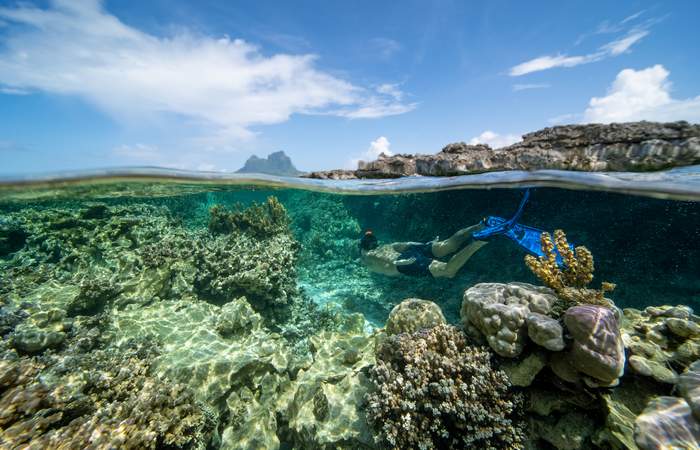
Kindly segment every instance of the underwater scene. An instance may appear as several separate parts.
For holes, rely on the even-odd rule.
[[[525,186],[398,193],[390,191],[323,192],[298,186],[232,185],[161,180],[106,180],[45,187],[22,186],[0,192],[0,448],[265,449],[696,449],[700,403],[700,301],[700,198],[658,198],[607,191]]]

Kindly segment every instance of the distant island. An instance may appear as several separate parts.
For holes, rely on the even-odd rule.
[[[258,173],[282,176],[298,176],[305,173],[298,170],[294,165],[289,157],[282,151],[278,151],[269,154],[267,158],[263,158],[253,155],[248,159],[242,168],[236,171],[236,173]]]

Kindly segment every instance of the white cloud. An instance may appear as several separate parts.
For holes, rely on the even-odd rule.
[[[605,97],[592,97],[584,115],[584,122],[604,123],[632,121],[640,120],[665,121],[686,120],[692,122],[700,122],[700,96],[687,99],[673,99],[670,92],[671,84],[668,78],[670,73],[660,64],[641,70],[627,69],[620,71]]]
[[[379,155],[383,153],[387,156],[392,156],[393,153],[389,150],[390,144],[389,140],[385,136],[380,136],[375,140],[370,143],[370,146],[365,155],[368,159],[376,159]]]
[[[493,148],[501,148],[515,143],[521,140],[520,136],[512,134],[501,135],[490,130],[486,130],[478,136],[472,138],[469,142],[469,145],[486,144]]]
[[[346,164],[346,168],[353,169],[357,168],[358,162],[361,161],[372,161],[377,159],[381,153],[387,156],[392,156],[393,154],[390,150],[390,141],[385,136],[381,136],[371,142],[369,148],[357,158],[350,159]]]
[[[572,67],[593,61],[593,56],[589,55],[585,56],[577,56],[557,55],[555,56],[544,56],[533,59],[517,65],[511,68],[509,72],[509,76],[521,76],[529,73],[546,70],[557,67]]]
[[[284,122],[293,114],[330,114],[354,118],[372,118],[403,113],[415,108],[415,104],[402,104],[394,94],[384,94],[358,86],[318,69],[315,55],[278,54],[270,56],[263,55],[256,46],[239,39],[209,37],[181,31],[170,37],[160,37],[148,34],[123,23],[103,9],[100,0],[54,0],[48,10],[21,4],[15,8],[0,7],[0,18],[11,24],[3,30],[3,45],[0,51],[0,82],[6,89],[31,90],[81,97],[118,119],[137,123],[156,116],[178,117],[209,130],[217,143],[252,137],[251,126]]]
[[[515,92],[526,90],[538,89],[549,88],[551,84],[541,83],[534,83],[530,84],[514,84],[511,89]]]

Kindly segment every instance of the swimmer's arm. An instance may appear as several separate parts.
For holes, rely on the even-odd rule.
[[[416,258],[414,257],[410,257],[412,258],[402,259],[398,259],[394,261],[394,264],[397,266],[404,266],[412,264],[416,261]]]

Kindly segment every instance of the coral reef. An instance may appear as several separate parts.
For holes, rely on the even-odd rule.
[[[411,334],[401,334],[389,337],[378,349],[377,363],[370,371],[370,377],[377,390],[368,395],[368,418],[380,435],[383,442],[392,448],[475,448],[494,449],[521,448],[524,443],[524,435],[518,416],[521,405],[521,397],[511,392],[507,376],[491,366],[489,352],[482,348],[469,346],[465,335],[453,326],[439,325],[430,329]]]
[[[592,255],[586,247],[579,246],[573,251],[562,230],[554,230],[554,243],[549,233],[541,233],[541,247],[545,256],[536,257],[529,255],[525,256],[526,265],[546,286],[554,290],[559,298],[564,301],[565,305],[559,307],[559,312],[572,305],[581,304],[590,304],[601,305],[611,307],[611,302],[604,297],[605,293],[614,289],[615,285],[608,282],[603,282],[600,290],[590,289],[586,287],[593,279],[594,264]],[[559,255],[564,265],[563,269],[559,267],[557,260]]]
[[[253,448],[276,449],[286,442],[298,442],[302,449],[345,444],[350,448],[361,448],[360,442],[371,443],[371,435],[359,407],[368,383],[363,378],[362,369],[373,361],[373,340],[363,333],[364,321],[353,315],[332,323],[335,331],[322,331],[307,338],[311,351],[299,352],[278,334],[270,331],[261,315],[255,312],[245,298],[241,297],[220,306],[190,299],[172,302],[160,302],[141,308],[130,307],[116,312],[110,333],[114,342],[123,343],[138,339],[164,343],[160,353],[153,361],[154,371],[162,376],[186,383],[194,390],[197,399],[215,408],[214,419],[218,424],[218,435],[215,439],[222,449]],[[331,412],[321,417],[313,402],[327,404]]]
[[[641,450],[684,449],[694,449],[700,447],[700,423],[693,416],[689,405],[684,399],[675,397],[661,396],[651,400],[642,414],[637,417],[635,424],[635,441]]]
[[[580,305],[569,308],[566,312],[564,319],[565,325],[573,340],[571,348],[567,353],[566,358],[569,364],[578,371],[593,379],[592,384],[606,386],[616,385],[624,372],[625,358],[624,346],[617,319],[613,311],[605,307],[593,305]]]
[[[700,319],[689,308],[682,306],[662,306],[660,307],[649,307],[642,311],[631,308],[624,309],[621,324],[625,347],[629,350],[628,366],[631,371],[640,375],[650,377],[661,383],[675,384],[678,379],[678,375],[694,361],[700,358],[700,334],[696,332]]]
[[[392,335],[402,333],[413,333],[425,328],[429,328],[446,323],[445,319],[439,306],[433,302],[427,300],[415,299],[406,299],[393,308],[387,320],[385,327],[387,334]]]
[[[426,448],[635,449],[634,423],[638,416],[640,445],[660,445],[692,437],[698,412],[697,361],[700,357],[700,320],[689,307],[673,306],[618,310],[604,300],[604,290],[589,289],[594,263],[587,249],[572,250],[563,236],[549,237],[550,256],[535,266],[551,278],[551,288],[520,283],[481,283],[485,281],[535,280],[512,242],[496,241],[453,280],[387,278],[369,273],[357,259],[357,238],[362,227],[374,228],[382,241],[428,240],[474,223],[483,211],[499,215],[510,214],[511,202],[496,202],[494,192],[461,192],[355,197],[286,190],[271,191],[244,189],[211,190],[209,186],[154,186],[135,189],[126,185],[85,190],[74,199],[0,205],[0,400],[16,406],[0,406],[0,448],[94,447],[367,449],[381,447]],[[563,204],[555,221],[581,239],[592,242],[603,279],[622,279],[617,304],[645,306],[657,302],[678,303],[696,283],[693,265],[697,255],[694,246],[657,254],[658,247],[627,246],[629,233],[613,229],[597,238],[597,228],[583,228],[580,202],[563,202],[564,194],[541,189],[548,202]],[[617,198],[611,194],[576,193],[589,211],[594,203],[608,216],[624,202],[635,202],[635,210],[614,220],[633,223],[643,238],[664,233],[674,245],[693,236],[693,227],[669,227],[670,219],[693,224],[698,205],[674,203],[683,214],[667,214],[661,222],[648,212],[669,205],[660,200]],[[539,227],[551,222],[550,209],[532,203],[527,222]],[[445,323],[456,323],[459,304],[466,334]],[[663,411],[650,399],[669,397]],[[566,262],[561,268],[551,264],[552,256]],[[647,232],[640,218],[650,218]]]
[[[673,397],[665,395],[655,396],[649,401],[644,410],[634,421],[634,440],[641,450],[653,450],[669,448],[700,448],[700,361],[694,361],[678,379],[677,392],[681,397]],[[678,309],[666,308],[659,308],[655,313],[661,313],[683,315]]]
[[[89,354],[72,357],[70,375],[39,376],[50,369],[32,359],[5,360],[0,362],[0,442],[4,448],[86,448],[106,449],[113,448],[137,449],[167,446],[171,448],[201,448],[207,439],[207,418],[203,409],[194,402],[193,393],[185,386],[149,376],[149,364],[134,351],[121,354],[103,351],[97,351]]]
[[[296,293],[295,266],[298,244],[289,234],[275,235],[264,240],[256,239],[244,234],[229,234],[214,237],[197,243],[194,252],[194,287],[199,295],[220,304],[244,295],[256,309],[272,317],[282,313],[279,308],[288,304]]]
[[[539,287],[524,283],[480,283],[466,290],[464,296],[460,313],[464,327],[474,335],[483,335],[491,348],[498,354],[505,357],[516,357],[522,352],[527,342],[528,330],[528,317],[532,312],[544,315],[549,314],[557,301],[553,291],[547,288]],[[541,329],[534,325],[533,334],[538,341],[542,335]],[[539,321],[539,316],[533,316],[533,320]],[[560,332],[554,331],[555,336]]]
[[[210,219],[208,225],[210,232],[217,234],[247,233],[257,238],[267,238],[282,233],[287,233],[290,221],[285,208],[275,196],[269,196],[264,204],[254,203],[246,208],[239,204],[234,205],[234,209],[230,211],[221,205],[215,205],[210,210]]]
[[[310,338],[312,363],[299,371],[290,390],[279,404],[278,413],[287,420],[284,433],[288,442],[294,443],[294,448],[315,449],[338,448],[367,449],[375,447],[373,434],[368,425],[364,403],[364,397],[373,387],[366,374],[368,367],[374,364],[374,353],[375,341],[373,337],[365,335],[361,328],[350,324],[335,332],[325,331]]]

